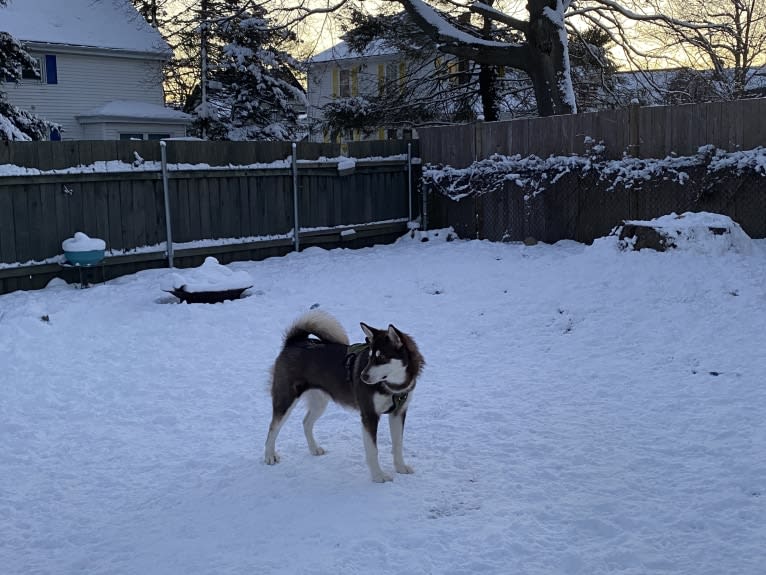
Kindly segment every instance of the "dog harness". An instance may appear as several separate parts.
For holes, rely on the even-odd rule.
[[[352,382],[353,380],[353,373],[356,361],[358,355],[369,350],[369,344],[365,343],[355,343],[347,347],[347,354],[344,363],[346,369],[347,381]]]
[[[356,343],[348,346],[347,354],[344,363],[346,369],[347,381],[352,382],[354,370],[357,358],[360,354],[369,351],[369,343]],[[409,392],[391,393],[392,407],[381,413],[386,414],[390,414],[396,411],[405,404],[409,396]]]
[[[389,414],[398,410],[407,400],[409,393],[407,392],[397,394],[392,394],[391,398],[393,402],[391,408],[382,413]]]

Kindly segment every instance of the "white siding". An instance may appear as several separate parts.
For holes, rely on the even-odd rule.
[[[47,52],[43,53],[30,49],[31,54],[45,60],[45,54],[55,54],[57,61],[58,83],[48,85],[44,81],[24,80],[17,84],[7,83],[3,86],[10,102],[49,120],[61,124],[63,128],[62,139],[82,139],[87,136],[75,118],[79,114],[95,109],[112,100],[134,100],[163,105],[164,101],[160,61],[110,55],[88,55]],[[87,138],[93,137],[92,131],[88,130]]]

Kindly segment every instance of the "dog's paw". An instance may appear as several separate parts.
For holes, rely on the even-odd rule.
[[[310,452],[312,455],[319,456],[323,455],[327,452],[321,447],[317,446],[316,447],[312,449],[310,447]]]
[[[393,477],[390,475],[381,471],[382,472],[373,474],[372,478],[373,482],[379,483],[383,483],[393,481]]]
[[[414,473],[414,469],[410,466],[406,464],[402,463],[403,464],[395,464],[395,468],[397,473],[402,474],[412,474]]]
[[[280,458],[278,454],[274,453],[269,454],[267,453],[264,458],[265,463],[268,465],[273,465],[279,462]]]

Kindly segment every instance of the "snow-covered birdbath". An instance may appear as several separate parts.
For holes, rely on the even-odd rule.
[[[79,273],[79,288],[85,288],[89,286],[88,277],[88,270],[93,267],[100,266],[101,270],[101,281],[106,282],[104,271],[103,263],[105,255],[106,244],[104,240],[96,238],[91,238],[86,234],[82,232],[76,232],[73,236],[63,241],[61,245],[64,252],[64,258],[60,260],[59,265],[63,268],[77,268]]]
[[[239,299],[244,291],[252,287],[252,277],[244,271],[233,271],[219,263],[215,257],[207,257],[200,267],[174,272],[165,283],[163,290],[172,294],[183,302],[190,303],[218,303],[226,300]]]
[[[104,258],[106,244],[104,240],[96,238],[91,238],[83,232],[76,232],[73,237],[67,239],[62,242],[62,247],[66,260],[70,265],[77,266],[91,266],[100,263]]]

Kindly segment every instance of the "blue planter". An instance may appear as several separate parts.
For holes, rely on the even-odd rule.
[[[86,266],[98,264],[100,262],[104,259],[105,250],[92,250],[88,251],[69,252],[65,251],[64,253],[67,260],[71,265],[75,265]]]

